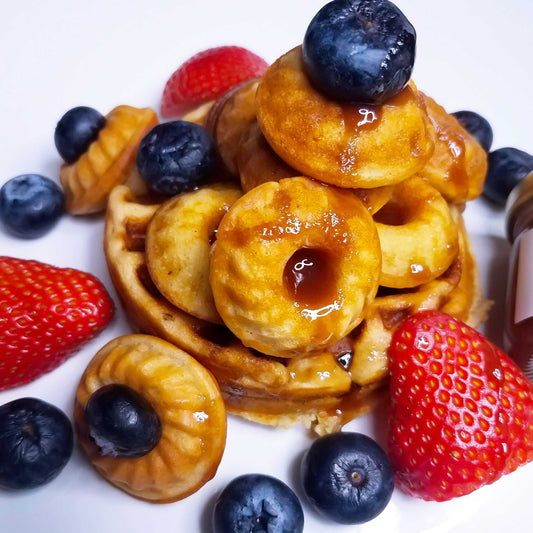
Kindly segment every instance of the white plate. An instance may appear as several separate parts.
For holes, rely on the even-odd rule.
[[[157,108],[165,80],[182,61],[201,49],[222,44],[240,44],[272,61],[301,41],[308,23],[324,2],[320,0],[271,0],[262,3],[248,0],[160,1],[129,0],[78,2],[63,0],[44,2],[21,0],[3,4],[0,27],[0,183],[20,173],[37,172],[57,179],[60,162],[53,145],[53,133],[56,122],[66,110],[76,105],[91,105],[104,113],[121,103]],[[417,84],[449,110],[474,109],[490,119],[495,131],[494,147],[513,146],[533,152],[531,74],[533,4],[524,0],[437,0],[399,0],[399,4],[418,31],[418,52],[414,75]],[[285,480],[301,495],[297,480],[298,460],[311,441],[304,429],[274,430],[230,417],[226,452],[216,477],[193,496],[174,504],[154,505],[137,501],[106,483],[97,475],[78,450],[60,476],[48,485],[30,492],[0,493],[0,530],[7,532],[140,532],[152,531],[209,532],[210,510],[217,493],[238,473],[265,472]],[[366,532],[405,532],[530,531],[530,489],[533,478],[532,464],[471,495],[448,503],[426,503],[395,492],[388,508],[374,521],[357,529]],[[77,218],[66,216],[49,235],[34,241],[17,240],[0,231],[0,253],[88,270],[102,279],[117,301],[104,262],[102,250],[103,217]],[[496,300],[488,334],[499,343],[508,246],[503,237],[503,214],[480,199],[468,206],[466,217],[479,260],[486,294]],[[70,413],[77,381],[90,358],[106,341],[130,331],[120,309],[116,321],[102,334],[61,367],[30,385],[0,394],[0,404],[27,395],[41,397]],[[321,520],[304,502],[306,533],[355,531],[354,527],[341,526]],[[377,435],[384,424],[377,413],[349,424],[348,428]]]

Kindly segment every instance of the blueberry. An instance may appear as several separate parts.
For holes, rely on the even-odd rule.
[[[302,533],[304,521],[301,504],[292,490],[284,483],[273,477],[260,474],[248,474],[236,478],[229,483],[220,495],[215,505],[213,515],[213,533]]]
[[[55,406],[35,398],[21,398],[0,406],[0,487],[7,489],[25,489],[37,487],[54,479],[66,465],[71,456],[73,448],[73,432],[71,423],[65,414]]]
[[[114,384],[102,387],[93,393],[87,402],[85,409],[85,416],[89,429],[89,435],[98,447],[101,455],[116,457],[141,457],[151,451],[159,442],[161,435],[161,424],[153,408],[142,396],[132,389],[123,385]]]
[[[64,194],[60,187],[50,179],[36,174],[24,174],[11,179],[4,184],[0,190],[0,218],[7,229],[16,236],[26,238],[37,238],[49,231],[56,223],[64,211]]]
[[[65,113],[56,126],[54,137],[55,145],[59,154],[64,160],[68,164],[74,163],[88,148],[91,143],[96,140],[100,131],[105,125],[106,121],[105,117],[96,110],[92,108],[84,106],[80,106],[71,109]]]
[[[200,125],[184,121],[172,121],[155,126],[143,139],[140,144],[137,155],[137,163],[139,171],[150,187],[156,193],[170,196],[196,188],[204,182],[213,174],[215,167],[215,143],[210,133]]]
[[[358,433],[338,433],[321,437],[315,441],[305,454],[302,461],[301,476],[304,489],[312,505],[325,516],[337,522],[345,524],[360,524],[373,519],[383,511],[391,498],[394,486],[394,474],[388,457],[379,445],[369,437]]]
[[[306,72],[317,89],[334,100],[380,104],[398,93],[409,81],[415,58],[416,38],[415,29],[399,9],[392,3],[386,0],[334,0],[323,7],[312,20],[305,35],[303,43],[303,58]]]
[[[488,169],[484,187],[484,195],[498,205],[504,206],[509,195],[514,186],[533,170],[533,156],[516,148],[506,147],[490,152],[488,156]]]
[[[456,117],[460,124],[473,136],[474,136],[481,145],[487,152],[490,150],[493,140],[493,131],[489,122],[482,116],[475,112],[466,110],[462,110],[451,114]]]

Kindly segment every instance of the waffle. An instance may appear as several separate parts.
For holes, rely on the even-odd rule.
[[[338,430],[344,423],[373,409],[384,395],[388,377],[386,352],[392,333],[401,320],[420,309],[432,308],[453,311],[475,327],[482,319],[487,308],[480,295],[476,267],[458,209],[452,208],[460,237],[459,250],[450,267],[439,277],[418,287],[404,290],[380,288],[359,326],[338,342],[318,352],[289,359],[269,356],[246,347],[228,328],[199,319],[172,305],[157,289],[148,272],[145,250],[145,239],[148,226],[159,205],[152,197],[137,197],[127,186],[117,186],[111,194],[107,212],[104,248],[109,269],[113,282],[132,323],[141,331],[166,339],[194,357],[214,374],[219,384],[228,410],[249,419],[262,423],[280,426],[302,423],[321,434]]]

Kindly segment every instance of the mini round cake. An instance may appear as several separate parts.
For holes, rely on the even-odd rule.
[[[260,82],[257,95],[259,124],[269,144],[284,161],[302,174],[336,186],[370,188],[397,183],[421,170],[433,152],[435,133],[426,111],[425,101],[412,82],[382,105],[340,103],[329,99],[314,88],[305,73],[303,67],[301,48],[297,47],[278,59],[266,72]]]
[[[210,110],[206,118],[205,126],[212,134],[217,144],[219,156],[224,167],[231,175],[238,175],[236,160],[237,155],[244,136],[250,124],[256,120],[256,95],[258,80],[252,79],[239,85],[230,90],[217,100]]]
[[[127,335],[113,340],[101,349],[90,362],[81,379],[77,389],[74,412],[77,435],[82,448],[100,474],[113,485],[138,498],[157,503],[171,502],[182,499],[195,492],[215,475],[224,450],[226,437],[226,411],[217,382],[209,372],[193,358],[175,346],[161,339],[146,335]],[[124,400],[119,406],[117,418],[112,420],[114,439],[103,439],[102,421],[95,420],[87,406],[95,396],[104,389],[117,386],[144,404],[142,410],[153,411],[160,426],[159,435],[146,453],[137,453],[117,443],[116,426],[120,427],[120,412],[124,412]],[[114,412],[110,404],[101,406],[105,417]],[[126,434],[132,428],[126,427]],[[131,426],[131,416],[127,425]]]
[[[456,225],[453,220],[448,205],[442,196],[436,189],[419,177],[415,176],[394,186],[391,198],[374,216],[382,250],[382,271],[380,284],[387,287],[396,288],[414,287],[428,282],[444,273],[458,253],[458,238]]]
[[[279,181],[284,178],[299,176],[299,172],[289,166],[275,153],[267,142],[256,120],[249,127],[240,146],[236,160],[242,189],[246,192],[263,183],[270,181]]]
[[[106,117],[105,125],[85,152],[74,163],[62,165],[60,172],[60,180],[66,196],[66,207],[70,214],[83,215],[103,211],[106,207],[109,194],[116,185],[126,183],[137,191],[143,193],[146,189],[146,185],[137,172],[135,161],[138,146],[145,134],[158,123],[157,114],[150,108],[138,108],[122,105],[113,109]]]
[[[220,184],[205,187],[178,195],[165,202],[152,217],[147,231],[146,253],[148,270],[158,289],[168,300],[178,307],[195,316],[216,323],[222,322],[216,309],[209,282],[210,258],[210,250],[220,221],[229,208],[243,194],[238,187],[230,184]]]
[[[340,340],[363,319],[367,307],[377,291],[381,259],[381,252],[375,225],[366,208],[352,192],[322,185],[303,176],[266,183],[253,189],[235,202],[221,221],[211,256],[211,284],[216,306],[224,322],[243,343],[263,353],[280,357],[292,357],[319,350]]]

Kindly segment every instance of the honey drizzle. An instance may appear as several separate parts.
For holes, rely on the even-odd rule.
[[[464,139],[461,135],[456,133],[449,127],[437,125],[436,131],[438,140],[445,144],[450,156],[450,165],[447,174],[447,179],[455,185],[462,188],[462,190],[466,190],[468,182],[468,175],[466,171],[466,167],[465,144]]]
[[[408,85],[385,103],[381,105],[366,104],[362,103],[344,104],[339,105],[341,117],[344,127],[344,134],[339,144],[339,155],[337,158],[337,164],[341,172],[345,174],[352,174],[356,172],[358,160],[357,145],[359,136],[366,134],[376,129],[380,126],[383,116],[383,110],[387,107],[400,107],[406,105],[410,99],[415,98],[414,90]]]
[[[258,238],[265,242],[276,241],[288,238],[292,235],[296,236],[308,229],[319,229],[324,241],[320,245],[336,256],[342,256],[349,247],[352,237],[347,223],[344,219],[343,214],[349,214],[353,212],[352,206],[357,200],[351,193],[339,192],[334,205],[330,209],[323,213],[322,218],[308,221],[303,221],[291,212],[291,197],[284,189],[277,189],[272,199],[272,205],[274,210],[279,213],[278,220],[274,222],[247,226],[245,224],[233,225],[225,230],[224,238],[236,247],[243,247],[252,240]]]
[[[344,133],[340,145],[339,155],[337,158],[337,165],[343,173],[352,174],[357,166],[357,143],[359,135],[372,131],[378,127],[381,122],[382,114],[382,106],[359,104],[345,104],[340,106],[342,120],[344,127]]]
[[[334,301],[337,296],[337,273],[335,267],[335,260],[327,250],[312,248],[301,248],[293,254],[285,266],[283,276],[283,282],[289,293],[295,301],[302,305],[319,306]]]

